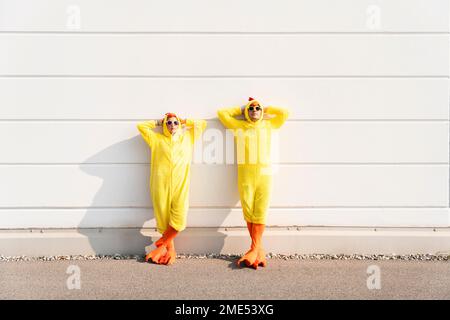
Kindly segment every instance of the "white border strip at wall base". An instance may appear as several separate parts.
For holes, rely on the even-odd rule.
[[[309,254],[313,253],[334,254],[434,254],[450,252],[450,228],[342,228],[281,228],[267,228],[264,234],[263,243],[267,253],[297,254]],[[9,256],[77,255],[100,254],[144,254],[146,249],[152,242],[159,238],[159,234],[153,229],[126,228],[118,229],[97,229],[86,229],[0,230],[0,255]],[[248,250],[251,241],[245,228],[188,228],[180,234],[175,243],[178,253],[213,253],[240,254]]]

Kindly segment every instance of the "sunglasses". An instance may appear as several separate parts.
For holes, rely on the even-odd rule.
[[[170,125],[175,124],[173,125],[177,125],[180,123],[177,121],[169,121],[171,120],[167,121],[167,124]]]
[[[255,111],[260,111],[261,109],[262,108],[258,106],[256,107],[251,106],[250,108],[249,106],[249,110],[252,111],[257,110]]]

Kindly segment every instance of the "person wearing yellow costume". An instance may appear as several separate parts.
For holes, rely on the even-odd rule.
[[[244,217],[251,239],[251,246],[249,251],[237,261],[239,267],[243,261],[246,265],[256,269],[260,266],[266,267],[265,253],[262,244],[262,237],[265,227],[267,210],[269,205],[272,183],[272,177],[270,156],[271,142],[271,130],[280,128],[288,117],[288,110],[272,106],[263,108],[260,103],[250,97],[248,103],[243,107],[226,108],[218,110],[218,118],[227,129],[232,129],[236,144],[238,168],[238,189]],[[234,118],[242,114],[246,118],[242,120]]]
[[[206,127],[206,120],[182,120],[173,113],[167,113],[162,120],[151,120],[139,123],[137,127],[142,136],[151,149],[151,161],[150,192],[158,231],[163,236],[155,243],[157,248],[146,255],[145,260],[160,264],[172,264],[175,260],[176,254],[173,240],[179,232],[185,229],[187,212],[189,205],[189,193],[190,171],[194,142],[199,138]],[[163,134],[153,131],[156,126],[162,126]]]

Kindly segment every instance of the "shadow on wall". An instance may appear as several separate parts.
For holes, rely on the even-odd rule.
[[[78,226],[78,232],[86,237],[91,248],[91,254],[136,254],[141,255],[145,253],[145,247],[152,244],[151,235],[156,233],[154,217],[151,202],[149,186],[150,172],[150,149],[139,134],[134,137],[109,146],[87,159],[80,165],[80,169],[87,174],[100,178],[102,182],[99,189],[93,197],[91,202]],[[220,253],[224,245],[225,235],[218,229],[239,200],[237,190],[231,199],[226,199],[226,208],[230,208],[227,213],[206,217],[211,212],[204,210],[200,213],[194,208],[189,209],[187,229],[176,238],[175,243],[178,253]],[[192,208],[192,198],[203,199],[218,191],[217,185],[227,185],[232,189],[237,189],[237,175],[234,166],[198,164],[191,164],[190,202]],[[205,214],[205,220],[214,221],[215,227],[210,227],[204,232],[189,226],[190,216],[196,211],[196,219],[202,219],[201,214]],[[123,156],[127,152],[147,152],[147,157],[141,157],[147,159],[146,163],[126,163],[130,157]],[[120,159],[112,164],[111,159]],[[208,194],[200,194],[207,189]]]
[[[148,191],[149,171],[146,165],[137,163],[129,164],[125,160],[112,163],[109,159],[122,159],[121,154],[138,149],[140,137],[136,136],[130,139],[111,145],[90,157],[80,165],[80,169],[87,174],[101,179],[101,186],[93,197],[90,205],[86,210],[85,214],[78,227],[78,231],[86,237],[89,242],[93,254],[142,254],[144,246],[149,244],[149,238],[144,237],[141,233],[142,227],[154,218],[150,206],[150,201],[143,202],[143,189]]]
[[[237,171],[234,166],[219,165],[211,164],[196,164],[191,166],[191,182],[190,199],[202,199],[202,202],[208,201],[210,207],[199,208],[195,208],[195,203],[191,202],[194,206],[189,210],[187,222],[186,236],[181,239],[176,240],[176,247],[179,253],[195,253],[199,254],[214,253],[221,253],[225,243],[226,234],[220,230],[229,214],[239,201],[239,196],[237,192]],[[222,193],[222,188],[231,188],[230,192]],[[210,227],[204,228],[205,224]]]

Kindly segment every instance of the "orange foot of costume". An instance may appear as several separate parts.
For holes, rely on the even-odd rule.
[[[169,226],[160,239],[155,242],[157,248],[145,256],[145,261],[151,260],[153,263],[169,265],[174,263],[176,259],[176,254],[173,240],[178,233],[173,227]]]
[[[264,231],[265,225],[263,224],[256,224],[247,222],[247,226],[252,240],[251,249],[241,258],[236,262],[239,267],[243,261],[248,267],[252,266],[255,270],[260,266],[265,267],[267,264],[264,251],[262,248],[262,235]]]
[[[264,250],[260,249],[258,252],[257,256],[254,263],[253,262],[252,266],[255,270],[256,268],[257,270],[258,266],[266,267],[267,265],[266,258]]]
[[[257,257],[257,250],[255,249],[249,249],[251,250],[247,251],[245,255],[238,260],[237,265],[240,266],[243,261],[248,267],[252,266],[255,262]]]
[[[159,261],[160,264],[170,265],[174,263],[176,259],[176,253],[174,249],[175,248],[169,248],[168,247],[167,252]]]
[[[161,259],[161,258],[165,256],[167,252],[166,248],[162,246],[159,246],[148,254],[146,255],[145,260],[147,262],[150,260],[155,263],[159,264],[159,262]]]
[[[266,256],[264,250],[260,248],[259,250],[257,249],[250,249],[243,257],[238,260],[237,264],[239,267],[243,261],[247,267],[251,267],[257,270],[258,266],[266,267],[267,265]]]
[[[163,239],[164,240],[162,236],[160,239],[155,242],[156,247],[160,247],[163,243]]]

